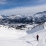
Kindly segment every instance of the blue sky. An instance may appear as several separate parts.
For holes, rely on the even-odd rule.
[[[39,9],[39,6],[41,8],[43,7],[44,9],[41,9],[41,11],[43,10],[44,11],[44,9],[46,10],[44,7],[44,6],[46,6],[46,0],[0,0],[0,14],[4,14],[4,12],[6,12],[7,11],[7,14],[11,14],[12,13],[12,11],[15,11],[15,12],[17,11],[18,13],[17,14],[20,14],[23,13],[23,11],[24,9],[26,9],[24,13],[26,14],[27,11],[29,12],[29,10],[30,10],[30,13],[32,13],[33,11],[31,12],[31,8],[32,10],[35,8],[35,9],[37,8],[37,9]],[[22,12],[19,13],[18,10]],[[12,10],[11,12],[8,11]],[[3,12],[1,13],[1,12]],[[27,9],[26,8],[27,8]],[[30,9],[29,8],[30,8]],[[33,8],[33,9],[32,8]],[[17,10],[16,10],[17,9]],[[23,9],[23,10],[22,9]],[[9,13],[8,12],[9,12]],[[6,14],[6,13],[5,13]],[[14,13],[13,13],[14,14]],[[29,13],[28,14],[29,14]]]
[[[0,10],[3,9],[9,9],[15,7],[15,8],[18,7],[27,7],[32,6],[30,7],[34,6],[41,5],[46,3],[46,0],[0,0]]]

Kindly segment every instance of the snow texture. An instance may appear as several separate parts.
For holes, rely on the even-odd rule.
[[[38,27],[34,28],[34,30],[29,31],[20,30],[22,31],[18,30],[14,29],[15,28],[11,29],[12,28],[8,29],[7,27],[3,27],[1,24],[0,31],[0,46],[46,46],[46,29],[43,28],[43,25],[42,25]],[[37,33],[39,36],[39,41],[37,41],[36,37]],[[41,29],[39,28],[42,27]],[[36,28],[37,30],[35,31]],[[39,29],[40,30],[38,30],[38,29]],[[29,32],[30,32],[30,33],[29,34]]]

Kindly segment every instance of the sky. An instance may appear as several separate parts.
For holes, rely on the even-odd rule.
[[[38,12],[46,11],[46,0],[0,0],[0,15],[7,15],[18,14],[31,15],[32,15]]]

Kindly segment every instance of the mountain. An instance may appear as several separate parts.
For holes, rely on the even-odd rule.
[[[41,23],[46,22],[46,11],[42,11],[44,12],[39,12],[33,15],[33,20],[34,18],[35,23]]]
[[[39,23],[43,23],[46,22],[46,11],[42,11],[44,12],[39,12],[34,14],[33,16],[22,15],[18,14],[20,15],[10,15],[8,16],[4,15],[0,15],[0,24],[4,25],[8,24],[7,25],[13,24],[11,25],[18,23],[22,23],[27,24],[32,23],[33,25],[33,22],[39,24]]]
[[[3,18],[0,14],[0,19],[4,19]]]
[[[34,20],[32,20],[32,16],[20,15],[11,15],[7,16],[3,15],[0,15],[0,18],[3,18],[1,19],[0,20],[1,24],[4,23],[9,23],[7,24],[16,23],[30,23]]]

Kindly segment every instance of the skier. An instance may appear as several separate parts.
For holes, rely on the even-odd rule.
[[[39,39],[39,35],[36,36],[38,42]]]

